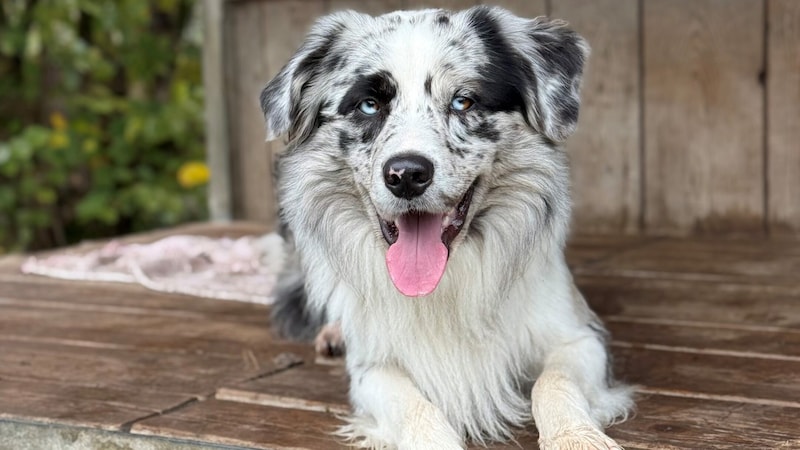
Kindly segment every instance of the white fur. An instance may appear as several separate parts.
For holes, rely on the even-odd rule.
[[[566,96],[577,96],[578,79],[548,67],[530,29],[549,39],[566,37],[563,24],[523,20],[497,8],[489,13],[506,35],[506,42],[526,55],[542,89],[525,91],[530,124],[519,111],[495,111],[480,117],[500,133],[499,139],[477,138],[471,128],[478,119],[470,116],[461,124],[446,116],[448,101],[462,89],[477,90],[481,63],[490,58],[467,12],[450,15],[447,30],[434,23],[439,11],[406,12],[375,18],[348,12],[321,19],[302,48],[262,96],[270,137],[290,130],[292,141],[279,166],[282,218],[291,230],[304,273],[309,305],[339,321],[346,345],[353,415],[341,433],[357,446],[393,449],[461,449],[467,437],[479,442],[510,439],[514,428],[535,420],[543,448],[617,448],[601,429],[627,414],[632,405],[629,390],[607,379],[607,357],[602,326],[575,287],[562,254],[570,216],[566,155],[556,146],[575,126],[558,115]],[[379,230],[377,216],[392,219],[410,209],[442,213],[452,208],[477,177],[477,185],[466,224],[452,246],[446,271],[436,291],[424,298],[406,298],[393,287],[385,265],[387,246]],[[297,69],[326,42],[333,42],[325,55],[347,55],[350,66],[387,71],[398,85],[389,116],[374,141],[354,144],[345,151],[338,148],[342,132],[358,134],[350,115],[336,111],[355,75],[346,70],[308,74]],[[381,168],[388,157],[409,151],[422,151],[436,166],[436,179],[423,196],[410,200],[396,198],[382,185]],[[584,42],[570,34],[580,62],[588,50]],[[460,156],[446,149],[445,142],[461,142],[466,153]],[[425,75],[432,74],[432,95],[424,94]],[[314,110],[327,118],[314,130]],[[337,29],[336,42],[328,36]]]

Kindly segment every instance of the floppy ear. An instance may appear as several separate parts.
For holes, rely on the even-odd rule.
[[[319,82],[324,60],[328,58],[348,23],[360,23],[365,16],[351,11],[344,11],[320,18],[312,27],[304,42],[289,61],[261,92],[260,101],[266,124],[266,140],[273,140],[288,132],[289,140],[302,139],[309,135],[315,125],[315,120],[322,103],[320,96],[309,95],[309,89]]]
[[[534,111],[540,131],[554,141],[559,142],[564,141],[576,128],[578,119],[580,102],[580,87],[584,64],[589,55],[589,46],[583,38],[568,28],[566,22],[558,20],[552,21],[540,17],[529,21],[527,35],[531,45],[527,52],[536,75],[536,111]]]
[[[469,10],[471,24],[484,44],[489,60],[483,76],[501,85],[503,92],[516,92],[522,99],[526,120],[539,132],[555,142],[563,142],[574,130],[577,123],[580,100],[579,91],[584,63],[589,54],[589,47],[579,35],[567,28],[564,21],[551,21],[542,17],[531,20],[518,17],[499,7],[478,6]]]

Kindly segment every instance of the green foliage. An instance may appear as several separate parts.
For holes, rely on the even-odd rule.
[[[90,237],[101,237],[205,218],[205,187],[179,180],[176,173],[187,163],[203,159],[202,91],[199,41],[193,0],[3,0],[0,4],[0,252],[60,245]]]

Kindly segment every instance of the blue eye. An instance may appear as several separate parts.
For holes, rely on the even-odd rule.
[[[469,109],[473,106],[474,102],[472,99],[462,96],[455,96],[451,102],[451,108],[456,111],[465,111]]]
[[[358,106],[359,111],[366,115],[373,115],[377,114],[380,109],[380,107],[377,101],[370,98],[371,99],[366,99],[362,101]]]

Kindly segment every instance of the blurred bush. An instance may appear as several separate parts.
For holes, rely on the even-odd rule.
[[[209,175],[204,163],[199,23],[193,0],[2,0],[0,8],[0,252],[44,248],[73,242],[86,238],[102,237],[205,218],[205,183]]]

